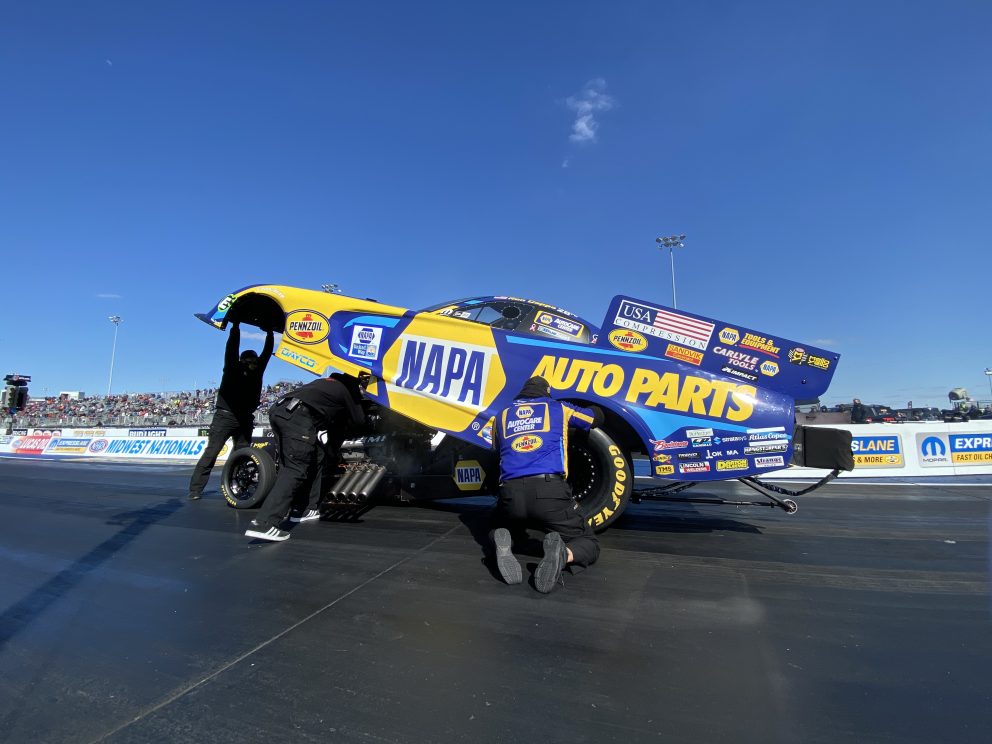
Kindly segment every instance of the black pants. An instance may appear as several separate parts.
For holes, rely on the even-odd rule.
[[[210,473],[216,462],[217,458],[227,439],[233,437],[235,449],[250,445],[254,425],[253,412],[241,417],[236,416],[233,412],[223,409],[217,409],[211,422],[209,430],[207,446],[194,468],[189,487],[190,493],[201,494],[208,481]]]
[[[277,403],[270,411],[270,423],[277,442],[279,454],[279,469],[276,482],[264,501],[256,519],[265,528],[277,526],[285,520],[291,508],[301,511],[316,507],[319,497],[319,490],[312,487],[318,468],[318,450],[322,448],[317,439],[317,428],[309,409],[303,404],[297,405],[293,411],[288,411],[286,405]]]
[[[522,542],[526,535],[525,530],[529,527],[558,532],[567,546],[573,552],[573,564],[588,567],[598,559],[600,550],[598,540],[588,524],[581,514],[568,484],[555,476],[546,481],[544,475],[511,480],[501,484],[497,504],[492,515],[491,529],[503,527],[508,528],[516,543]]]

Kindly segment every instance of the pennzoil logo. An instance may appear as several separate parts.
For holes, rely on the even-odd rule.
[[[533,435],[524,435],[516,438],[511,444],[511,447],[514,451],[523,453],[535,451],[543,445],[543,441],[541,437]]]
[[[722,329],[718,335],[722,343],[729,345],[734,345],[740,340],[740,333],[736,329],[727,327],[727,328]]]
[[[621,350],[635,353],[639,353],[645,350],[648,344],[647,340],[643,335],[636,331],[619,328],[610,332],[608,338],[609,342],[615,347]]]
[[[316,344],[325,340],[329,333],[329,325],[327,319],[318,312],[310,310],[299,310],[287,314],[285,335],[298,343],[305,344]]]

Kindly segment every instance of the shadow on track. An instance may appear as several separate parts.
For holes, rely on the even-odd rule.
[[[175,498],[137,510],[124,512],[113,515],[106,524],[123,526],[121,530],[94,548],[3,612],[0,616],[0,649],[27,627],[53,604],[68,594],[89,574],[96,570],[110,558],[125,548],[150,526],[168,517],[181,508],[183,502]]]

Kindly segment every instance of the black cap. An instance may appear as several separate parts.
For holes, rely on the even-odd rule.
[[[518,394],[517,398],[531,398],[550,397],[550,383],[544,378],[540,376],[533,376],[527,380]]]

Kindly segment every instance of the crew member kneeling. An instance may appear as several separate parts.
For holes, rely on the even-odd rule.
[[[317,502],[320,490],[310,488],[318,470],[320,444],[317,431],[327,431],[329,442],[341,442],[345,429],[364,423],[364,414],[360,405],[361,391],[357,382],[343,375],[336,374],[304,385],[277,401],[270,410],[270,423],[277,442],[280,466],[275,484],[265,499],[257,517],[251,521],[245,536],[272,541],[282,541],[289,538],[289,532],[279,528],[293,508],[295,514],[289,521],[304,522],[318,519]]]
[[[602,423],[602,413],[598,408],[586,409],[551,399],[549,382],[541,377],[531,377],[510,406],[499,413],[494,426],[494,445],[499,451],[501,474],[500,492],[492,518],[497,567],[504,580],[511,585],[522,581],[521,566],[512,553],[513,536],[519,541],[526,535],[525,528],[531,526],[547,531],[543,544],[544,555],[535,572],[534,583],[538,592],[549,593],[555,588],[566,565],[589,566],[597,560],[600,550],[597,538],[584,518],[567,482],[568,427],[587,430]]]

